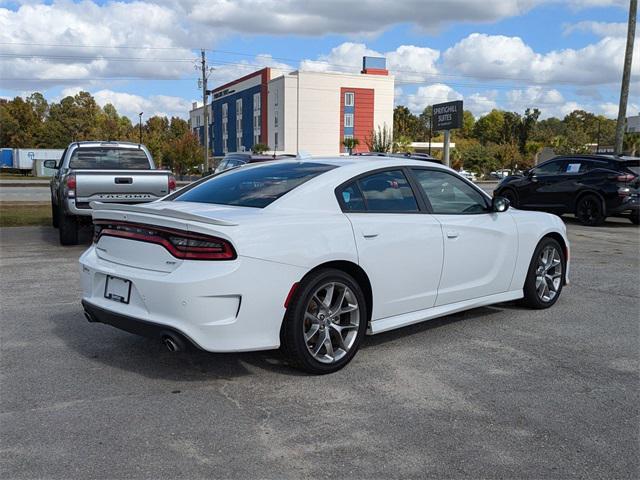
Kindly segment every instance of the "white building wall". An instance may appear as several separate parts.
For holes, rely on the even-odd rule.
[[[361,88],[374,89],[374,130],[379,125],[392,129],[393,119],[394,79],[390,76],[317,72],[303,72],[290,73],[271,82],[273,89],[284,90],[284,112],[281,92],[279,109],[279,149],[287,153],[297,153],[301,151],[314,155],[338,155],[340,151],[340,124],[342,120],[340,113],[341,95],[341,88]],[[271,147],[274,139],[273,116],[270,110],[269,136]],[[270,109],[276,107],[271,102],[272,93],[270,88]],[[283,135],[285,140],[283,145],[280,139]]]

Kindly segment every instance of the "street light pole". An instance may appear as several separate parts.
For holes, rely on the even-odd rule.
[[[139,144],[142,144],[142,118],[143,112],[140,112],[139,115]]]

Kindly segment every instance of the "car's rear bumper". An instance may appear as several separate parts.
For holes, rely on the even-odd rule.
[[[638,214],[640,211],[640,194],[636,194],[638,193],[632,195],[624,202],[617,206],[608,210],[608,215],[613,216],[623,216],[627,214]]]
[[[100,258],[93,245],[80,257],[83,304],[98,310],[98,320],[131,332],[154,337],[159,329],[177,331],[202,349],[213,352],[252,351],[278,348],[281,323],[285,312],[284,303],[292,285],[300,280],[305,272],[302,268],[242,256],[233,261],[184,261],[171,272],[162,272],[122,265]],[[129,303],[123,303],[105,297],[108,276],[130,281]]]
[[[140,335],[149,338],[156,338],[160,339],[165,333],[170,332],[185,338],[196,347],[201,348],[194,340],[190,338],[183,332],[173,327],[170,327],[119,313],[99,307],[83,299],[82,304],[88,321],[106,324],[133,334]]]
[[[65,213],[73,215],[90,217],[92,214],[92,210],[89,203],[95,199],[88,198],[67,198],[64,203],[65,205]],[[149,197],[149,198],[130,200],[125,200],[114,202],[113,203],[135,204],[146,203],[158,200],[163,197]]]

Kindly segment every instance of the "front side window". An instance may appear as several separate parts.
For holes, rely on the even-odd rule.
[[[81,147],[73,151],[69,163],[69,169],[93,169],[106,170],[111,169],[116,170],[120,169],[127,170],[131,170],[140,169],[147,170],[151,168],[149,159],[144,151],[140,149],[126,148],[102,147]]]
[[[171,198],[171,200],[226,205],[263,208],[300,185],[319,175],[337,167],[325,164],[300,162],[280,163],[274,162],[254,167],[235,169],[214,177],[186,191]]]
[[[465,181],[447,172],[441,171],[418,169],[412,169],[414,174],[430,203],[434,214],[464,214],[485,213],[487,210],[487,204],[483,195]]]
[[[358,185],[363,195],[367,211],[372,212],[418,212],[418,206],[415,197],[406,177],[401,170],[393,170],[373,174],[358,180]]]
[[[551,161],[553,162],[548,162],[537,167],[532,170],[535,175],[551,175],[559,173],[560,169],[563,162],[561,161]]]

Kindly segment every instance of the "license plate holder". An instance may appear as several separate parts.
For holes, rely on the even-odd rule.
[[[108,275],[107,274],[105,284],[104,297],[111,300],[121,303],[128,304],[130,300],[131,288],[131,282],[132,281]]]

